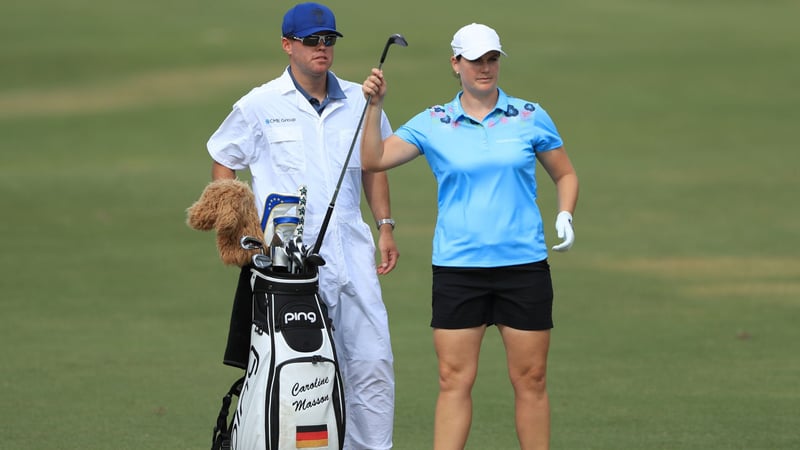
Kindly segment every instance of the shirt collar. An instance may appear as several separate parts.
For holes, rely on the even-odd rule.
[[[460,99],[463,93],[463,90],[458,92],[455,98],[450,102],[450,108],[456,121],[462,120],[468,118],[461,105]],[[504,91],[498,87],[498,99],[494,109],[490,115],[499,112],[497,111],[503,112],[507,111],[509,107],[509,101],[508,97]]]
[[[293,74],[290,66],[286,68],[294,86],[309,102],[313,106],[317,112],[321,114],[325,107],[333,100],[341,100],[346,98],[346,96],[341,88],[337,78],[333,72],[329,71],[327,73],[327,90],[328,90],[326,98],[321,103],[298,84]]]

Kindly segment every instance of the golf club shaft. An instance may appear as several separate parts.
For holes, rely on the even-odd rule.
[[[344,164],[339,176],[332,198],[325,215],[314,247],[311,253],[318,253],[320,248],[334,209],[336,200],[348,165],[352,155],[356,141],[368,107],[371,100],[371,96],[367,96],[366,103],[364,109],[363,109],[354,135],[347,155],[344,161]]]
[[[336,200],[355,146],[356,141],[372,97],[371,95],[366,98],[366,101],[360,117],[346,157],[335,188],[332,198],[325,215],[316,241],[312,251],[313,254],[318,254],[320,250],[327,228],[331,219]],[[393,35],[387,42],[381,56],[378,68],[380,70],[384,62],[390,45],[395,42],[398,37],[402,40],[401,45],[406,46],[405,39],[398,35]]]

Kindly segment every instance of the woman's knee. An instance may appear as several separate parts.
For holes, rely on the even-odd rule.
[[[531,368],[514,373],[510,373],[510,379],[515,391],[520,393],[524,392],[534,394],[543,394],[546,390],[546,371],[544,367],[529,367]]]
[[[439,371],[439,382],[440,390],[445,391],[471,391],[475,381],[477,372],[475,369],[463,367],[456,367],[440,364]]]

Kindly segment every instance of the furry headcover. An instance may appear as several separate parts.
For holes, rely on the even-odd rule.
[[[255,205],[254,195],[249,185],[237,179],[232,180],[227,179],[213,181],[206,186],[199,199],[187,209],[187,225],[191,228],[198,230],[205,231],[216,229],[216,242],[220,258],[227,265],[235,265],[241,267],[249,263],[255,251],[243,249],[240,244],[241,237],[247,235],[257,237],[263,241],[263,232],[260,227],[260,222]]]

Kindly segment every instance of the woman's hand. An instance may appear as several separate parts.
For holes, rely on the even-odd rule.
[[[378,105],[382,102],[386,92],[386,84],[383,75],[383,71],[377,68],[373,68],[370,75],[367,78],[362,85],[362,91],[365,97],[369,100],[371,105]]]

